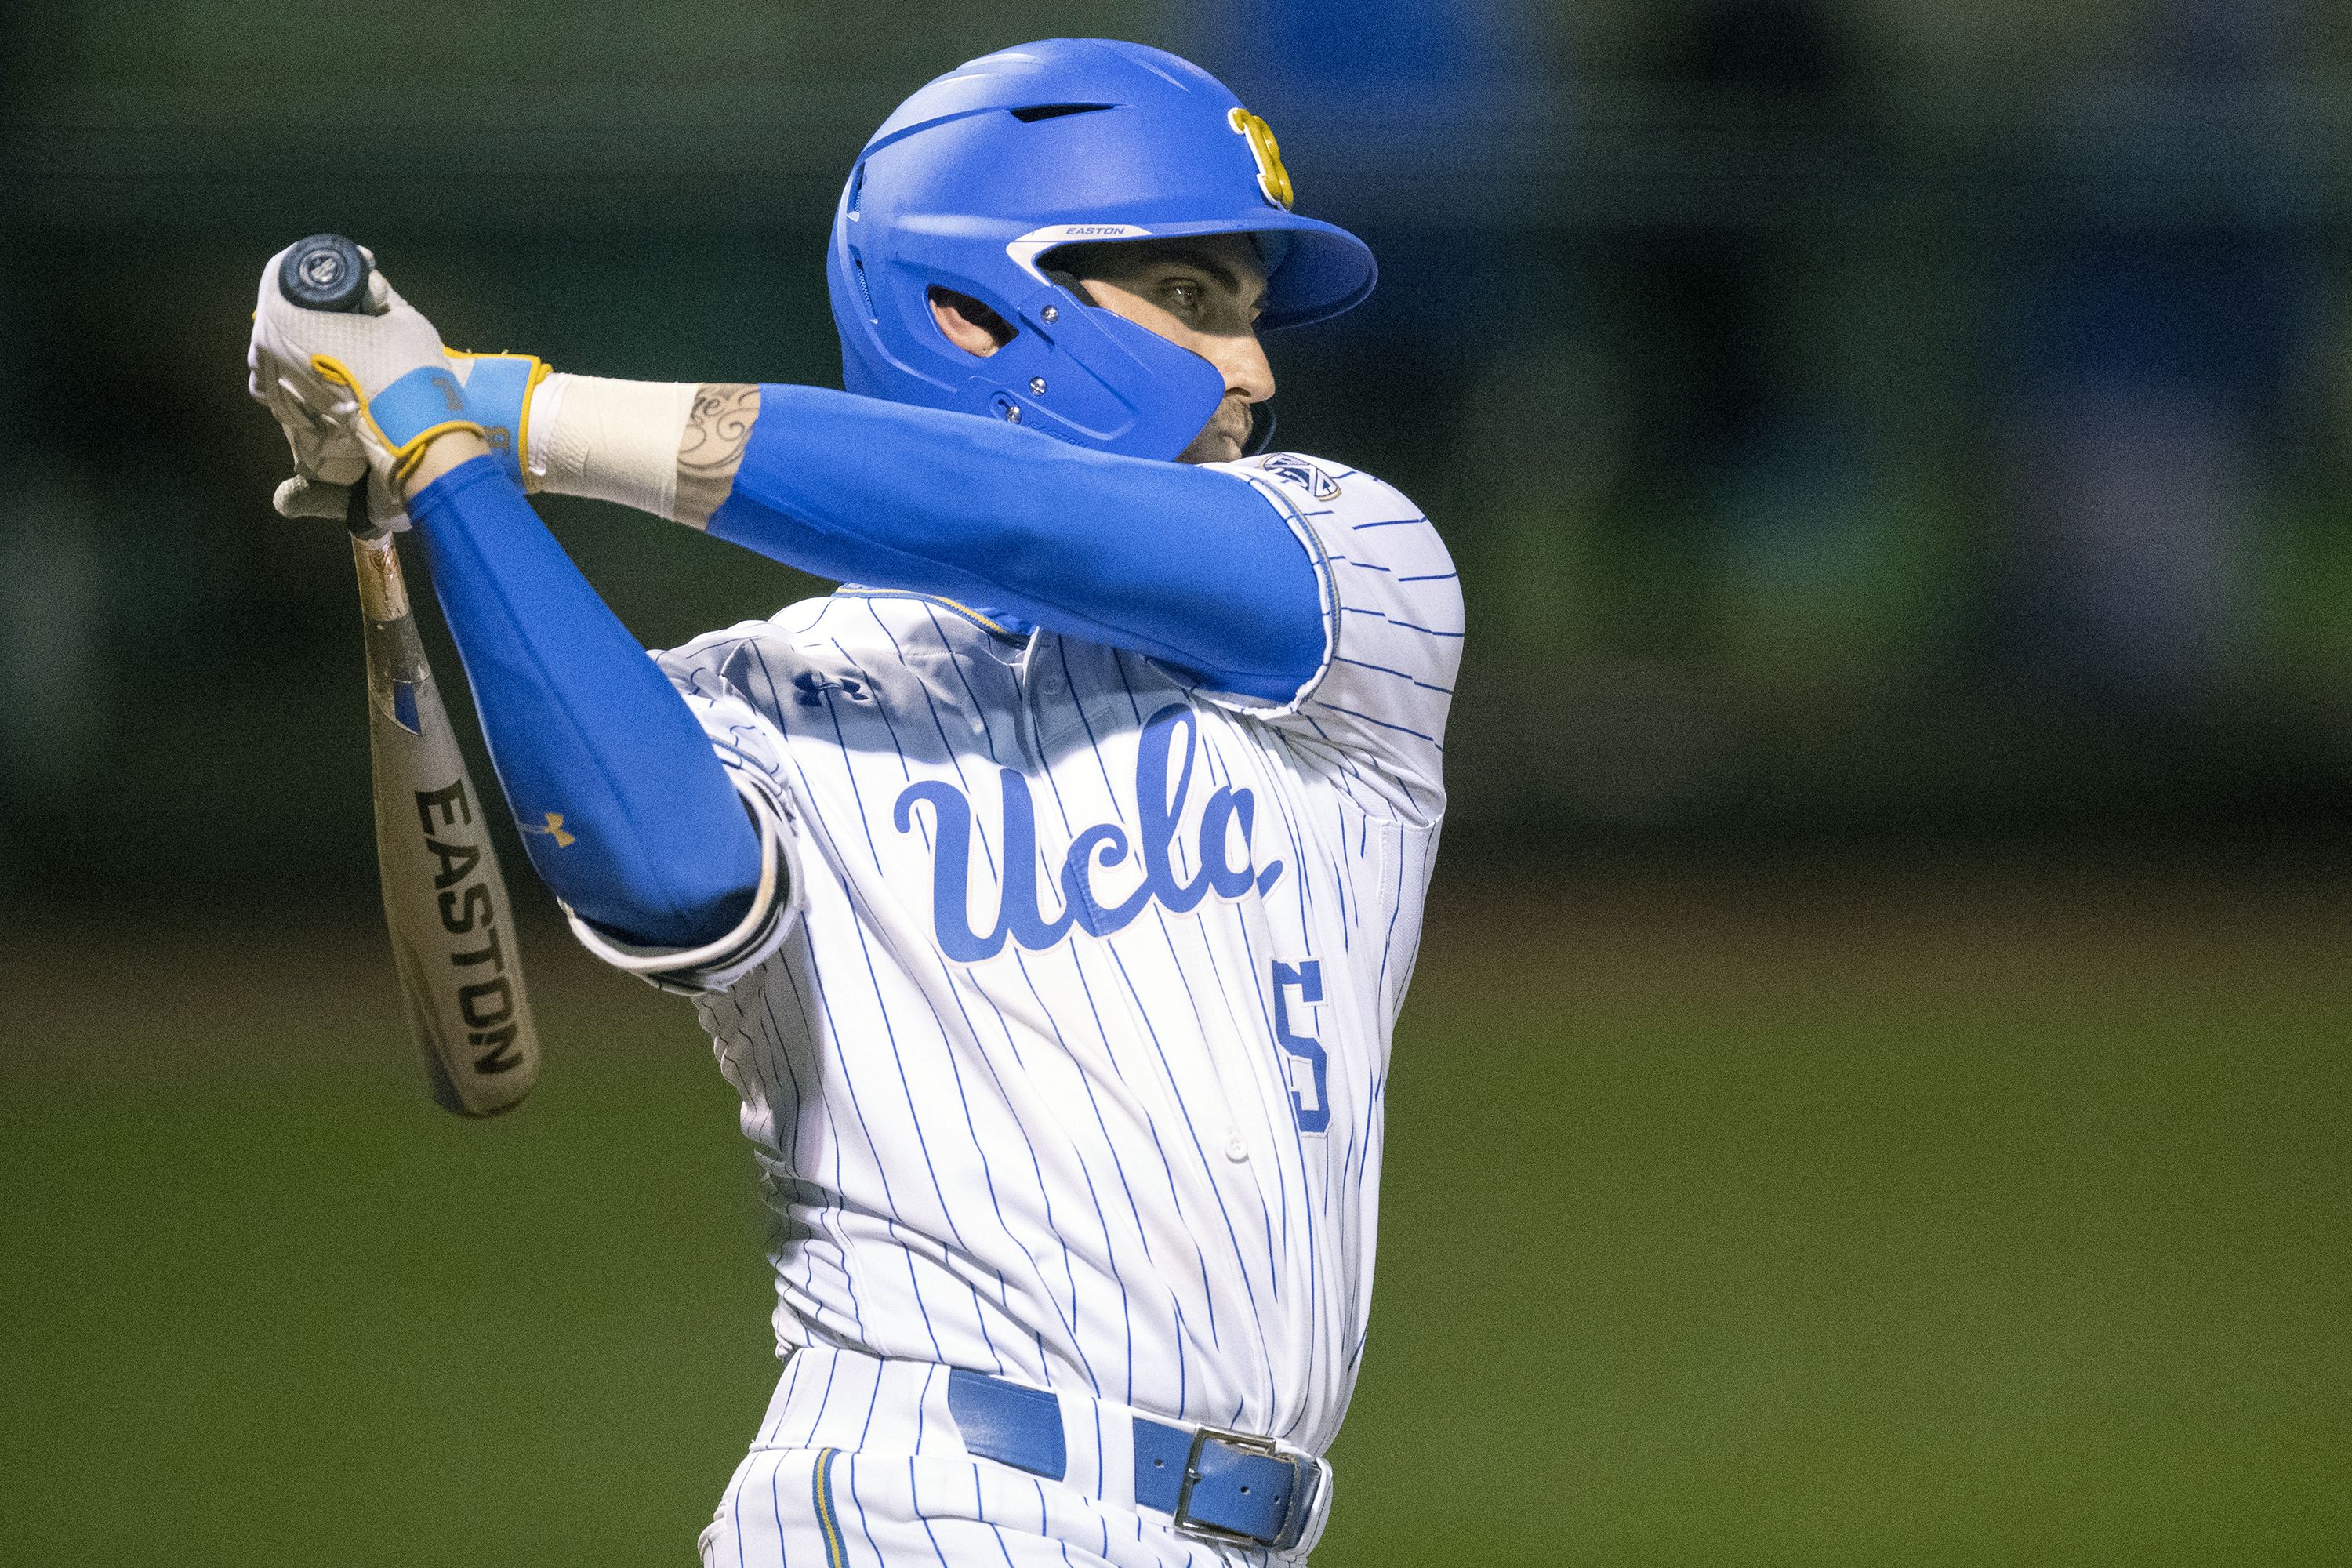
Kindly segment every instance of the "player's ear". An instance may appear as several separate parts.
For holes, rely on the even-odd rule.
[[[979,358],[992,355],[1015,336],[1015,331],[1003,317],[982,301],[953,290],[933,285],[927,295],[935,321],[950,342]]]

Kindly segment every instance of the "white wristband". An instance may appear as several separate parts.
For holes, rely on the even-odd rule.
[[[606,500],[675,521],[677,454],[697,392],[697,384],[646,383],[554,373],[544,378],[531,392],[528,461],[534,488],[560,494]]]

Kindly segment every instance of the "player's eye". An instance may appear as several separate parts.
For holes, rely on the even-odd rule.
[[[1171,308],[1188,313],[1197,312],[1205,300],[1206,290],[1200,282],[1188,279],[1175,279],[1168,281],[1163,289],[1163,295]]]

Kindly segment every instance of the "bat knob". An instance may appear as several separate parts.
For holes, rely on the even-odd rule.
[[[353,241],[335,234],[320,234],[305,238],[288,249],[279,266],[278,280],[281,294],[291,304],[316,310],[339,312],[355,310],[365,298],[372,270],[367,258]]]

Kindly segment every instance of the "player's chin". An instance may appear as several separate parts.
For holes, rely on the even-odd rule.
[[[1250,427],[1248,413],[1244,407],[1237,422],[1222,410],[1177,458],[1181,462],[1195,464],[1235,461],[1244,456],[1245,440]]]

